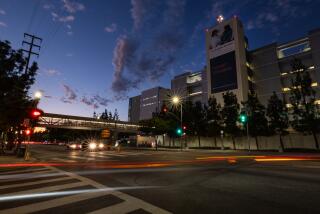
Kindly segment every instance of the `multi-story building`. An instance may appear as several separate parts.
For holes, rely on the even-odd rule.
[[[241,22],[237,17],[233,17],[232,19],[223,21],[219,19],[220,23],[213,27],[206,30],[206,41],[207,63],[208,97],[214,95],[218,102],[219,103],[223,103],[223,93],[230,91],[236,95],[239,102],[244,101],[247,99],[248,92],[250,85],[248,78],[248,73],[246,63],[247,47],[248,49],[247,40],[244,34],[243,26]]]
[[[157,87],[153,88],[142,91],[140,101],[140,115],[139,119],[142,120],[148,119],[152,118],[153,113],[157,113],[161,111],[161,108],[165,100],[168,99],[168,95],[170,94],[170,89],[168,89],[161,87]]]
[[[157,87],[149,89],[148,89],[141,92],[141,95],[129,98],[129,103],[128,120],[131,122],[137,122],[141,120],[151,119],[153,115],[153,113],[157,113],[161,111],[161,108],[164,102],[168,99],[168,95],[170,94],[170,89],[168,89],[161,87]]]
[[[250,51],[248,49],[248,41],[245,36],[243,26],[240,20],[236,16],[232,19],[220,22],[213,28],[207,30],[206,35],[207,61],[208,89],[208,97],[215,96],[218,102],[223,104],[222,94],[227,91],[231,91],[236,94],[239,102],[246,101],[249,91],[255,91],[257,94],[262,104],[266,105],[273,92],[278,93],[288,104],[291,84],[291,80],[296,71],[292,70],[291,66],[294,59],[299,59],[306,67],[310,72],[311,77],[313,81],[312,85],[316,91],[319,97],[320,89],[319,91],[320,76],[319,72],[320,60],[320,29],[309,32],[308,36],[294,41],[279,45],[275,43]],[[320,100],[315,101],[320,104]]]
[[[182,74],[175,76],[171,81],[171,93],[174,94],[178,95],[195,103],[196,102],[207,103],[208,98],[207,97],[206,71],[204,68],[203,70],[196,72],[186,72]]]
[[[255,91],[263,105],[267,105],[269,99],[274,91],[287,102],[287,106],[290,107],[289,101],[291,81],[294,76],[296,71],[292,70],[292,63],[294,59],[299,59],[309,72],[312,79],[312,86],[317,93],[316,102],[320,106],[320,29],[310,31],[306,37],[282,44],[273,43],[253,50],[248,50],[248,41],[244,33],[244,29],[242,23],[236,16],[228,20],[222,20],[215,26],[206,30],[206,42],[207,64],[204,70],[196,72],[188,72],[175,76],[171,81],[171,95],[176,94],[187,98],[193,102],[200,101],[204,104],[206,104],[210,96],[214,96],[220,104],[223,104],[223,93],[230,91],[236,94],[239,103],[247,100],[248,92]],[[158,112],[167,94],[170,94],[168,89],[158,87],[141,92],[139,111],[135,111],[135,115],[139,115],[139,120],[152,118],[152,112]],[[131,110],[129,117],[131,120],[133,114]]]
[[[270,96],[271,96],[274,90],[278,95],[282,95],[284,100],[288,103],[290,94],[291,81],[297,71],[292,70],[292,64],[294,59],[299,59],[309,72],[312,79],[312,84],[317,95],[317,99],[319,99],[320,91],[320,75],[319,71],[320,65],[320,29],[309,32],[307,36],[284,44],[280,44],[274,43],[257,49],[250,52],[252,60],[252,63],[247,65],[253,70],[254,87],[262,103],[266,105]],[[315,101],[320,104],[320,100]],[[291,104],[287,104],[289,108]]]
[[[129,102],[128,115],[128,121],[134,123],[138,123],[140,119],[140,102],[141,96],[140,95],[133,97],[129,98]]]

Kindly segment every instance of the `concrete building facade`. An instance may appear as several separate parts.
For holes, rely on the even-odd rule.
[[[134,97],[129,98],[128,116],[128,121],[134,123],[138,123],[140,119],[140,102],[141,96],[139,95]]]
[[[128,119],[130,122],[134,122],[136,123],[140,121],[141,120],[151,119],[154,113],[161,111],[161,108],[165,100],[167,100],[170,93],[170,89],[168,89],[161,87],[157,87],[149,89],[148,89],[141,92],[141,95],[129,98],[129,102]]]
[[[218,103],[223,103],[223,93],[230,91],[236,95],[239,102],[247,100],[247,98],[249,87],[248,73],[246,63],[247,47],[248,49],[247,41],[244,32],[243,26],[241,22],[236,16],[231,19],[222,21],[215,26],[206,30],[207,73],[208,97],[213,96],[217,99]]]
[[[185,98],[186,99],[188,99],[194,103],[196,102],[200,102],[204,104],[207,103],[208,98],[207,95],[207,81],[206,69],[205,69],[195,72],[186,72],[182,74],[175,76],[171,81],[171,93],[174,94],[178,95]]]
[[[239,103],[247,100],[247,96],[250,91],[256,92],[262,104],[266,106],[271,95],[274,91],[287,103],[287,107],[290,107],[289,101],[291,82],[295,75],[295,71],[292,70],[292,63],[294,59],[299,59],[309,72],[312,79],[312,86],[316,92],[316,103],[320,105],[320,29],[309,31],[306,37],[282,44],[273,43],[253,50],[249,50],[248,40],[245,35],[242,23],[236,16],[228,20],[222,21],[215,26],[206,30],[206,54],[207,52],[206,66],[203,70],[195,72],[186,72],[176,76],[171,81],[171,90],[158,87],[143,91],[140,97],[140,103],[129,100],[129,118],[136,120],[139,114],[139,120],[152,118],[152,113],[159,111],[168,94],[176,94],[189,99],[193,102],[199,101],[206,104],[210,96],[214,96],[219,103],[223,105],[223,93],[230,91],[236,94]],[[139,110],[132,111],[132,109],[138,109],[139,105]]]
[[[297,71],[292,71],[292,62],[296,59],[300,60],[309,72],[312,79],[312,86],[316,92],[317,103],[320,104],[319,96],[320,92],[320,76],[319,72],[320,64],[320,29],[308,32],[308,36],[283,44],[274,43],[257,49],[250,52],[252,60],[253,61],[247,65],[253,72],[254,88],[262,104],[266,105],[270,96],[272,95],[273,91],[282,96],[288,107],[290,107],[289,101],[291,82],[292,78],[294,78]]]

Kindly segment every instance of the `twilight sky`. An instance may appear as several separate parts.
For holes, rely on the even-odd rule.
[[[309,30],[320,27],[320,13],[316,13],[315,9],[320,7],[319,0],[209,0],[29,0],[0,0],[0,40],[9,40],[14,48],[22,48],[23,33],[27,32],[43,38],[39,58],[34,57],[40,67],[36,82],[31,91],[42,90],[45,97],[40,101],[40,106],[45,112],[87,116],[92,116],[94,110],[99,113],[106,108],[113,111],[117,107],[121,120],[127,120],[128,96],[138,95],[140,91],[148,88],[158,86],[170,87],[170,78],[187,70],[196,71],[202,69],[205,64],[204,31],[206,27],[214,26],[216,15],[223,14],[226,19],[236,15],[243,21],[251,50],[272,42],[277,42],[281,43],[305,36]]]

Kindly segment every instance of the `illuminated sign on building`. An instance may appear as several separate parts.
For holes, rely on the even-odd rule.
[[[235,58],[235,52],[233,51],[210,60],[211,84],[211,91],[212,93],[216,93],[225,91],[230,90],[237,89],[237,76]]]

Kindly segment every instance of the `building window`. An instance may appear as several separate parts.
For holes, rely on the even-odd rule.
[[[188,76],[186,81],[188,85],[189,84],[196,83],[196,82],[200,82],[202,80],[201,73],[198,74],[189,76]]]
[[[294,55],[301,53],[306,52],[311,50],[310,46],[309,41],[305,41],[303,42],[299,42],[299,43],[284,47],[279,49],[277,53],[279,59]]]

